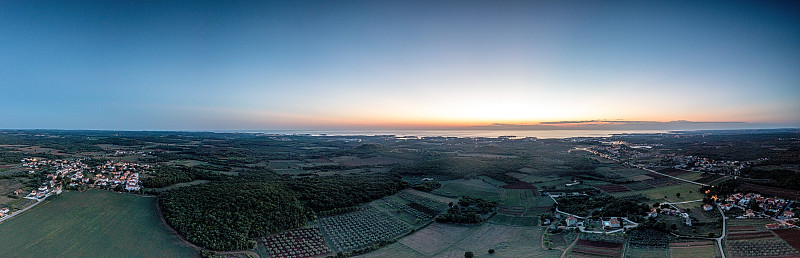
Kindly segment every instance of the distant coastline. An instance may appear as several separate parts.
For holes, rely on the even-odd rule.
[[[527,137],[544,138],[561,138],[584,137],[605,137],[617,134],[646,134],[667,133],[671,130],[575,130],[571,129],[565,130],[472,130],[465,129],[461,130],[442,130],[429,129],[427,130],[223,130],[214,132],[229,133],[233,132],[248,133],[261,133],[291,135],[334,136],[364,136],[387,135],[394,135],[400,137],[408,137],[412,136],[421,137],[487,137],[494,138],[504,136],[512,136],[522,138]]]

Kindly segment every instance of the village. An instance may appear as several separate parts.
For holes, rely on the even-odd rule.
[[[134,192],[142,190],[138,174],[149,169],[151,165],[125,162],[116,162],[108,161],[103,164],[95,166],[90,166],[84,163],[82,159],[66,160],[50,160],[38,158],[25,158],[20,161],[28,174],[33,175],[42,174],[42,183],[36,188],[31,190],[22,198],[33,200],[37,203],[51,196],[60,194],[65,190],[83,190],[90,188],[106,189],[116,191]],[[26,210],[12,211],[8,207],[0,208],[0,218],[11,216],[13,212],[18,212]],[[19,188],[12,193],[16,196],[20,196],[25,193],[24,188]]]

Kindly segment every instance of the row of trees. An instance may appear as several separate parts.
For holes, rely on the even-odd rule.
[[[483,217],[482,214],[487,214],[494,211],[498,203],[492,201],[488,201],[483,199],[465,196],[460,198],[457,204],[450,207],[447,212],[436,217],[436,222],[451,223],[478,223],[483,221]]]
[[[584,196],[572,196],[560,198],[557,207],[561,210],[565,212],[582,216],[609,217],[621,217],[639,215],[647,213],[650,209],[647,204],[641,204],[634,201],[618,198],[611,196],[596,196],[592,197]]]

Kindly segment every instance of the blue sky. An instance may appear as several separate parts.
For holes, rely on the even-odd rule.
[[[746,122],[748,127],[800,126],[800,9],[794,2],[598,1],[321,1],[263,2],[253,1],[0,1],[0,128],[27,128],[157,130],[377,128],[430,128],[593,120],[645,121]]]

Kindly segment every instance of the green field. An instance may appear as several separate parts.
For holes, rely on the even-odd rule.
[[[458,196],[468,196],[476,198],[480,198],[492,201],[499,201],[503,199],[503,197],[500,192],[501,188],[478,179],[464,180],[460,179],[458,180],[453,180],[442,182],[442,187],[433,191],[433,193],[440,194],[447,196],[451,195]]]
[[[652,200],[660,202],[664,201],[673,202],[680,202],[696,200],[704,198],[703,194],[698,191],[701,186],[690,183],[685,183],[678,185],[656,188],[640,191],[632,191],[612,194],[613,196],[620,197],[629,196],[639,194],[641,194]],[[680,197],[675,196],[680,192]]]
[[[539,226],[539,217],[526,217],[512,216],[500,214],[496,214],[489,219],[489,222],[497,224],[515,226]]]
[[[27,212],[0,224],[0,234],[3,240],[0,246],[0,257],[181,257],[197,256],[196,251],[182,241],[160,221],[156,206],[156,199],[133,195],[100,190],[90,190],[86,192],[67,192],[47,203],[43,203]]]

